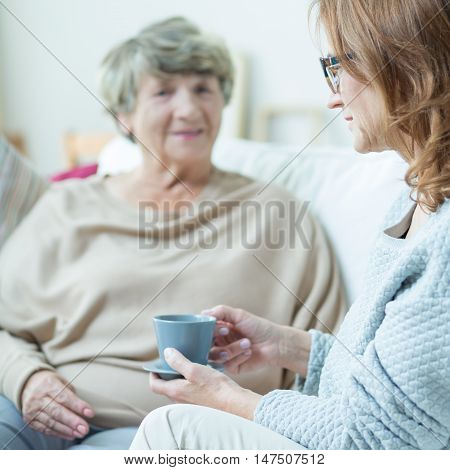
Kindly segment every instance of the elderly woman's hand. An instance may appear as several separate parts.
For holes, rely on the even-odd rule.
[[[291,327],[277,324],[241,309],[222,305],[206,310],[201,313],[215,317],[217,321],[215,332],[215,344],[211,350],[209,358],[213,361],[223,363],[231,373],[239,373],[252,370],[265,366],[284,367],[305,377],[307,372],[307,368],[311,345],[311,337],[306,331]]]
[[[89,426],[85,419],[94,417],[94,412],[88,404],[76,396],[71,386],[54,372],[43,370],[34,373],[27,381],[22,392],[22,408],[23,418],[31,428],[50,436],[60,437],[69,440],[85,437],[89,430]]]
[[[173,401],[179,403],[187,403],[210,407],[227,412],[252,420],[257,405],[261,396],[247,389],[241,387],[231,379],[224,374],[207,366],[193,363],[188,360],[178,351],[169,347],[165,351],[165,358],[168,364],[186,378],[167,381],[160,379],[158,375],[151,373],[150,378],[150,387],[153,392],[164,395]]]

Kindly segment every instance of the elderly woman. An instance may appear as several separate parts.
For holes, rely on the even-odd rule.
[[[241,387],[223,374],[188,362],[177,350],[167,349],[164,353],[170,365],[184,375],[185,380],[163,381],[154,374],[151,378],[151,390],[168,396],[176,401],[204,406],[172,405],[152,412],[144,421],[132,445],[133,449],[432,449],[450,449],[450,255],[449,62],[450,25],[449,8],[446,0],[395,2],[388,0],[317,0],[320,22],[325,28],[332,52],[320,61],[332,91],[328,107],[340,109],[353,135],[355,149],[362,153],[389,148],[397,149],[410,166],[406,177],[411,190],[394,203],[374,248],[364,290],[347,315],[336,337],[313,329],[308,332],[276,324],[240,309],[220,305],[207,312],[218,320],[217,343],[210,356],[217,360],[226,352],[226,365],[241,372],[255,371],[267,364],[297,372],[298,391],[273,391],[263,396]],[[243,354],[239,347],[239,336],[251,342],[250,355]]]
[[[2,448],[66,448],[78,444],[127,449],[140,422],[151,411],[170,402],[165,397],[149,392],[143,362],[159,358],[151,320],[155,314],[200,312],[206,306],[221,303],[240,304],[270,320],[301,328],[335,328],[343,308],[343,299],[336,264],[321,229],[299,203],[273,185],[257,196],[262,184],[238,175],[221,171],[211,165],[211,151],[220,126],[222,111],[231,96],[233,76],[229,54],[221,42],[204,34],[184,19],[175,18],[151,26],[109,52],[101,67],[100,81],[103,98],[122,130],[141,147],[142,165],[131,173],[60,184],[49,189],[4,246],[0,260],[0,395],[0,444]],[[294,375],[268,364],[260,370],[243,375],[238,380],[242,386],[263,394],[273,389],[291,385]],[[294,228],[302,233],[289,243],[275,245],[266,234],[290,235]],[[249,354],[248,341],[239,346]]]

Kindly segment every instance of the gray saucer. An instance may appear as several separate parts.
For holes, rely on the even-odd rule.
[[[161,379],[166,380],[171,380],[179,378],[183,378],[184,377],[180,374],[178,372],[166,369],[162,365],[162,361],[158,357],[157,359],[147,362],[143,364],[143,369],[149,372],[155,373],[159,375]],[[224,365],[209,361],[208,366],[223,373],[224,369]]]

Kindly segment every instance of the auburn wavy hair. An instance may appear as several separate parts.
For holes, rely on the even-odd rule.
[[[317,13],[317,31],[323,27],[335,55],[339,58],[345,70],[357,80],[370,83],[384,103],[384,125],[385,139],[388,146],[399,151],[410,165],[405,178],[411,190],[411,198],[433,213],[450,195],[450,159],[449,138],[450,120],[449,116],[450,98],[449,76],[450,72],[450,0],[313,0],[309,12],[310,19],[313,13]]]

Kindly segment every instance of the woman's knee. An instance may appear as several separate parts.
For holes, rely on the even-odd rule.
[[[167,449],[174,448],[178,448],[188,427],[189,422],[196,413],[200,407],[194,405],[180,404],[173,404],[157,408],[146,416],[140,426],[132,446],[146,446],[151,449],[155,444],[156,448],[163,448]]]
[[[165,424],[172,424],[173,421],[180,416],[189,411],[189,409],[194,405],[174,404],[163,406],[158,408],[149,413],[144,419],[141,424],[141,428],[143,428],[146,430],[153,430],[160,428]]]
[[[2,395],[0,395],[0,450],[8,448],[10,449],[18,447],[17,441],[20,437],[21,432],[25,424],[19,411],[11,401]],[[23,444],[21,441],[19,448],[22,448]]]

